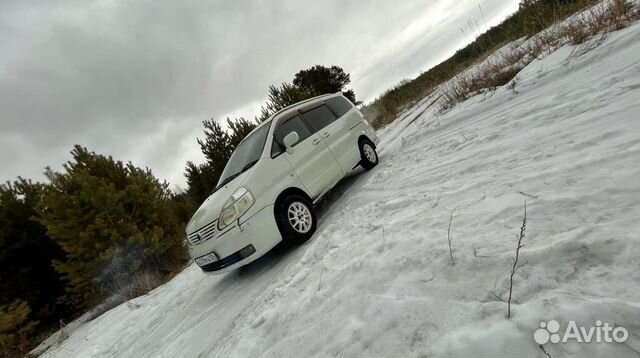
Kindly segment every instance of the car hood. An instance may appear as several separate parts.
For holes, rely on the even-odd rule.
[[[210,195],[200,206],[186,226],[186,233],[190,234],[194,232],[213,221],[218,219],[224,205],[233,193],[245,183],[249,174],[253,171],[253,167],[240,175],[230,182],[226,184]]]

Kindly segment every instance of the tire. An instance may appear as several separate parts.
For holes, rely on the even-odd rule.
[[[305,242],[311,238],[316,229],[317,221],[311,202],[305,197],[297,194],[293,194],[288,196],[277,204],[275,212],[276,223],[281,234],[284,242],[291,245],[299,245]]]
[[[369,170],[376,166],[378,163],[378,155],[376,151],[375,146],[370,140],[366,139],[362,139],[358,142],[361,158],[360,164],[364,169]]]

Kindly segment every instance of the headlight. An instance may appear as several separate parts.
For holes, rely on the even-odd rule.
[[[244,187],[239,187],[234,193],[226,202],[221,212],[218,222],[218,229],[221,230],[231,224],[241,216],[248,211],[250,207],[254,204],[255,200],[250,191]]]

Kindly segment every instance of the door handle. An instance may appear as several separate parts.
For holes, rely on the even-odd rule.
[[[316,145],[320,143],[321,141],[321,139],[319,138],[317,138],[313,140],[312,143],[314,145]]]
[[[324,138],[328,138],[331,134],[329,132],[325,132],[321,134],[321,137]]]

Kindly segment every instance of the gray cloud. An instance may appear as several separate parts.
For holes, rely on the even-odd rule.
[[[121,1],[3,2],[0,6],[0,113],[0,179],[11,179],[19,175],[40,179],[44,165],[58,166],[69,158],[68,152],[76,142],[96,151],[152,168],[157,175],[179,185],[183,185],[182,171],[186,160],[202,160],[194,137],[201,134],[201,120],[232,115],[253,116],[263,101],[269,85],[289,81],[297,70],[316,64],[339,65],[352,74],[352,86],[361,99],[370,100],[401,79],[414,76],[450,55],[469,39],[471,30],[460,31],[469,19],[475,19],[482,26],[493,25],[517,8],[517,1],[494,0],[450,2],[445,0],[394,2],[378,0],[363,2],[323,1],[296,1],[270,2],[253,0],[237,2],[163,1]]]

